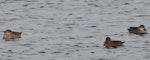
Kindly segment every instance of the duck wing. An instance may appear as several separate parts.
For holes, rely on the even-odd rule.
[[[140,28],[138,27],[130,27],[130,30],[138,30]]]
[[[122,45],[124,42],[120,41],[111,41],[112,44],[118,46]]]
[[[21,34],[23,32],[12,32],[12,34]]]

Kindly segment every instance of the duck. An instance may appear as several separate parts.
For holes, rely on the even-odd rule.
[[[4,32],[3,40],[4,38],[6,41],[13,40],[18,38],[22,38],[21,37],[22,32],[15,32],[9,29],[6,30],[2,32]]]
[[[120,46],[123,46],[123,43],[125,42],[121,41],[111,41],[111,38],[110,37],[106,37],[106,39],[104,43],[104,45],[106,48],[110,48],[111,47],[116,48]]]
[[[144,25],[140,25],[139,27],[131,27],[128,29],[129,33],[140,34],[146,34],[147,32],[147,31]]]

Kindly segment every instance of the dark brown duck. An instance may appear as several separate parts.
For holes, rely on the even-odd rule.
[[[139,27],[131,27],[127,30],[131,33],[138,34],[146,34],[147,33],[144,25],[140,25]]]
[[[19,38],[21,38],[21,36],[22,32],[16,32],[9,30],[5,30],[4,33],[3,39],[7,40],[11,40]]]
[[[104,46],[107,48],[112,47],[117,48],[118,46],[122,46],[124,42],[120,41],[111,41],[111,38],[110,37],[106,37],[106,39],[104,43]]]

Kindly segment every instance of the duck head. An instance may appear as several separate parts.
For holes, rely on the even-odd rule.
[[[111,42],[111,38],[110,37],[106,37],[105,43],[106,42]]]
[[[141,28],[145,28],[145,26],[143,25],[138,26]]]
[[[140,25],[139,28],[140,33],[146,33],[146,30],[144,25]]]
[[[10,33],[13,32],[9,29],[8,29],[2,32],[6,33]]]

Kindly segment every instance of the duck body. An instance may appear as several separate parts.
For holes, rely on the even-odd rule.
[[[22,32],[15,32],[10,30],[6,30],[5,32],[4,30],[4,34],[3,39],[7,40],[5,41],[13,40],[18,38],[22,38],[21,37]]]
[[[124,42],[120,41],[111,41],[110,37],[107,37],[105,43],[104,41],[104,46],[107,48],[112,47],[117,48],[118,46],[122,46]]]
[[[139,27],[131,27],[127,30],[131,33],[138,34],[146,34],[147,33],[144,25],[140,25]]]
[[[114,47],[115,48],[119,46],[122,46],[124,42],[118,41],[111,41],[109,42],[105,42],[104,46],[108,48],[110,47]]]

